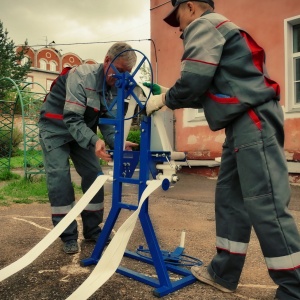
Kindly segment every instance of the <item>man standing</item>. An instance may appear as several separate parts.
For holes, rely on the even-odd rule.
[[[112,159],[106,151],[105,141],[112,150],[114,146],[114,126],[104,125],[98,125],[105,142],[97,136],[97,130],[99,118],[111,118],[105,106],[105,101],[110,102],[117,94],[117,90],[114,86],[116,80],[113,76],[114,70],[110,66],[114,58],[119,55],[113,63],[118,72],[130,72],[136,63],[136,54],[128,44],[120,42],[112,45],[105,57],[103,64],[86,64],[70,69],[65,69],[53,84],[50,91],[46,97],[41,110],[39,123],[40,135],[40,140],[43,151],[47,182],[48,194],[51,205],[52,219],[54,227],[70,211],[75,204],[75,197],[71,179],[69,158],[71,159],[77,172],[82,177],[81,186],[83,193],[87,191],[98,175],[102,172],[99,162],[99,158],[108,161]],[[99,225],[103,220],[103,209],[104,191],[102,187],[81,214],[83,225],[83,235],[86,240],[96,241],[101,231]],[[77,223],[75,219],[62,234],[60,239],[64,242],[63,249],[68,254],[76,253],[80,250],[77,242],[78,236]],[[133,143],[126,142],[127,149],[137,145]],[[103,88],[105,92],[106,99],[103,99]]]
[[[217,253],[207,267],[194,266],[191,270],[196,278],[224,292],[232,292],[236,290],[245,260],[252,226],[259,240],[270,276],[277,285],[276,299],[289,300],[300,299],[300,236],[294,220],[287,208],[290,198],[290,190],[286,160],[284,153],[283,113],[279,103],[279,85],[268,76],[264,62],[265,58],[264,50],[255,42],[249,34],[223,16],[213,12],[214,2],[210,0],[187,1],[183,0],[171,0],[174,8],[164,20],[171,26],[180,28],[184,45],[184,52],[182,57],[181,76],[170,89],[161,88],[161,94],[152,96],[147,103],[147,115],[165,105],[171,109],[186,108],[203,108],[208,124],[213,131],[225,128],[226,138],[223,148],[220,170],[216,188],[215,202],[216,224],[216,243]]]

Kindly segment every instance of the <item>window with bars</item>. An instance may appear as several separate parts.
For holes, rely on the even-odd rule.
[[[285,104],[288,112],[290,113],[295,112],[300,113],[300,15],[292,18],[285,20],[285,54],[286,76],[286,95]]]
[[[300,24],[293,26],[293,57],[294,77],[294,92],[295,102],[296,104],[300,104]]]

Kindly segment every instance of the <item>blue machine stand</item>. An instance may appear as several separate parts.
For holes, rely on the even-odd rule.
[[[133,211],[137,209],[138,205],[127,204],[122,202],[122,188],[123,184],[134,184],[138,186],[138,202],[150,179],[150,173],[154,179],[158,173],[155,165],[170,160],[170,153],[161,151],[150,151],[151,121],[151,117],[142,116],[141,128],[140,151],[127,151],[123,150],[124,133],[124,100],[130,95],[134,98],[142,111],[145,105],[142,104],[134,93],[134,88],[137,84],[133,78],[140,66],[147,60],[151,68],[151,66],[147,58],[144,56],[136,70],[132,75],[128,73],[119,73],[113,64],[114,59],[110,65],[114,69],[117,80],[116,85],[118,89],[118,93],[116,101],[113,105],[117,104],[117,116],[113,119],[101,119],[100,122],[104,124],[110,124],[115,126],[115,147],[112,153],[114,164],[113,175],[112,206],[100,236],[90,257],[81,261],[81,266],[86,266],[98,263],[113,228],[122,209],[132,210]],[[145,251],[141,246],[136,253],[125,250],[124,256],[149,264],[153,265],[157,274],[157,279],[137,272],[121,266],[118,267],[117,272],[123,275],[154,287],[154,295],[158,297],[164,296],[195,282],[196,280],[189,270],[180,266],[181,256],[185,248],[178,247],[172,252],[161,251],[148,212],[149,199],[147,198],[140,211],[139,218],[149,250],[147,250],[147,255],[142,255],[138,252]],[[170,280],[169,272],[178,274],[181,278],[175,281]],[[165,179],[162,185],[163,190],[169,189],[169,181]],[[139,163],[139,174],[138,178],[132,178],[132,176]],[[203,264],[198,259],[194,264]]]

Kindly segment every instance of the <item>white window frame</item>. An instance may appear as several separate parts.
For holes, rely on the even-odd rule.
[[[24,66],[27,62],[28,64],[29,58],[28,56],[24,56],[21,61],[21,65]]]
[[[295,79],[295,60],[296,58],[300,59],[300,52],[293,53],[293,26],[300,24],[300,15],[284,20],[285,45],[285,93],[286,97],[285,104],[287,113],[300,113],[300,103],[296,103]]]
[[[26,78],[26,82],[29,83],[33,83],[33,76],[27,76]]]
[[[43,59],[40,59],[40,69],[45,70],[47,70],[47,61]]]
[[[63,68],[67,67],[71,67],[71,65],[67,63],[66,62],[63,66]]]
[[[51,60],[50,63],[50,71],[55,72],[57,71],[57,65],[55,61]]]
[[[203,109],[198,109],[186,108],[184,109],[183,118],[184,127],[193,127],[205,125],[209,125],[208,124],[205,117]]]
[[[52,84],[54,80],[55,79],[46,79],[46,88],[47,92],[49,92]]]

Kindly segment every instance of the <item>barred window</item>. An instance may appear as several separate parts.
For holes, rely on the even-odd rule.
[[[286,84],[286,97],[285,101],[286,107],[286,111],[289,113],[300,112],[300,15],[292,18],[285,20],[285,46]]]

